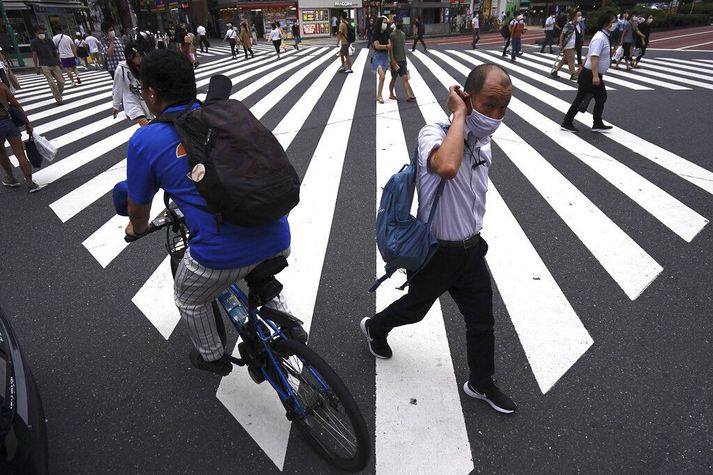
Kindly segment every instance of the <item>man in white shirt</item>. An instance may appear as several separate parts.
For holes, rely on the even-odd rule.
[[[550,54],[553,54],[552,46],[554,42],[556,37],[560,37],[555,33],[556,21],[556,14],[553,12],[546,20],[544,29],[545,37],[543,45],[541,49],[540,53],[544,53],[545,47],[549,46],[549,50]]]
[[[431,223],[431,231],[438,240],[440,248],[418,273],[409,273],[408,293],[372,317],[362,319],[360,326],[367,340],[370,352],[377,358],[389,359],[393,354],[387,340],[389,332],[403,326],[420,322],[437,299],[448,291],[464,317],[466,350],[470,376],[463,388],[466,395],[485,402],[498,412],[508,414],[515,412],[518,406],[495,385],[493,378],[495,343],[491,277],[485,261],[488,245],[481,236],[491,156],[490,136],[497,130],[508,107],[512,94],[512,82],[505,69],[493,64],[483,64],[473,69],[466,80],[464,92],[456,85],[449,87],[448,107],[452,114],[449,123],[428,124],[421,129],[418,139],[418,219],[427,221],[438,189],[442,187],[442,194]]]
[[[472,37],[473,37],[472,42],[472,48],[474,49],[478,48],[476,46],[480,38],[479,28],[479,18],[480,14],[479,12],[475,12],[472,19],[472,26],[473,30]]]
[[[238,33],[236,31],[233,27],[231,23],[226,24],[227,30],[224,39],[228,41],[231,47],[232,59],[237,59],[235,47],[236,47],[236,41],[238,37]]]
[[[57,33],[52,40],[58,50],[61,66],[68,76],[73,86],[77,85],[81,85],[81,80],[76,67],[76,47],[72,39],[67,35],[63,33],[60,27],[54,28]],[[74,80],[73,73],[76,75],[76,85]]]
[[[593,112],[593,121],[592,132],[601,132],[611,130],[613,126],[605,125],[602,118],[604,105],[607,98],[607,94],[603,78],[611,63],[610,34],[617,26],[616,15],[609,10],[600,16],[598,22],[599,31],[593,37],[589,44],[585,63],[579,75],[577,96],[565,116],[561,125],[562,130],[566,130],[575,133],[579,131],[573,126],[573,120],[582,105],[593,97],[595,101]]]
[[[207,34],[205,26],[199,25],[196,31],[198,35],[199,39],[200,49],[201,53],[206,52],[207,53],[208,52],[208,48],[210,45],[207,39]],[[205,46],[205,52],[204,50],[204,44]]]
[[[95,70],[101,68],[101,51],[102,47],[101,43],[97,38],[92,35],[88,35],[85,39],[85,41],[89,49],[89,53]]]

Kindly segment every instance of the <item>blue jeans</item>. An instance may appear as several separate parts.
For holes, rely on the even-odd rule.
[[[520,52],[521,48],[521,37],[513,37],[511,41],[511,57],[513,61],[515,60],[518,53]]]

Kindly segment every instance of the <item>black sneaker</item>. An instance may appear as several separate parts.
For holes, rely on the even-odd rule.
[[[493,381],[483,387],[477,388],[473,387],[468,380],[463,387],[465,393],[469,396],[473,398],[485,401],[495,410],[504,414],[510,414],[516,411],[517,407],[514,402],[497,387]]]
[[[232,370],[232,364],[225,354],[221,359],[210,362],[204,360],[197,349],[191,348],[189,355],[190,362],[195,368],[211,372],[223,376],[227,376]]]
[[[580,131],[571,123],[563,122],[561,125],[561,130],[569,131],[574,133],[578,133]]]
[[[12,187],[10,188],[18,187],[21,185],[19,181],[13,177],[8,176],[4,176],[2,179],[2,185],[6,187]]]
[[[371,337],[369,330],[369,323],[370,317],[366,317],[361,320],[360,325],[363,334],[366,336],[370,352],[376,357],[382,359],[387,359],[391,358],[393,354],[386,337]]]
[[[592,132],[604,132],[612,129],[614,127],[612,126],[601,124],[594,124],[592,127]]]
[[[554,69],[550,71],[550,75],[555,78],[559,77],[558,76],[558,71],[557,71]]]

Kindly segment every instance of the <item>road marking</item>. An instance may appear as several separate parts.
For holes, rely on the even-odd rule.
[[[316,59],[310,64],[302,68],[294,74],[290,75],[287,79],[283,81],[275,88],[252,107],[250,109],[253,114],[257,119],[261,118],[276,105],[278,101],[285,97],[291,91],[310,73],[325,62],[331,58],[331,55],[327,54]],[[340,59],[336,59],[328,68],[336,67]],[[330,78],[333,76],[329,75],[325,76]]]
[[[252,82],[231,95],[229,99],[243,100],[286,73],[310,61],[314,61],[314,58],[308,56],[304,56],[297,60],[289,63],[288,63],[281,67],[276,69],[273,66],[271,72]],[[322,59],[326,59],[330,54],[325,54]]]
[[[568,371],[594,342],[522,229],[493,184],[489,182],[486,224],[482,233],[492,244],[486,259],[490,269],[527,357],[529,364],[542,393],[547,393],[562,376]],[[445,88],[459,83],[426,55],[417,52],[417,56]]]
[[[646,61],[636,70],[641,71],[645,71],[649,69],[656,70],[650,73],[655,75],[656,71],[661,71],[674,73],[678,74],[682,76],[705,80],[708,81],[713,81],[713,74],[709,73],[703,74],[687,71],[680,68],[677,69],[657,64],[653,61]]]
[[[713,63],[713,60],[707,59],[696,59],[696,61],[700,61],[708,63]]]
[[[459,395],[459,385],[456,379],[440,303],[437,299],[421,323],[400,327],[389,334],[389,341],[395,355],[389,360],[376,359],[376,412],[375,445],[376,473],[384,474],[443,473],[446,466],[448,473],[469,473],[474,469],[471,450]],[[377,104],[376,125],[376,211],[379,206],[382,188],[393,174],[409,161],[410,153],[405,139],[397,102],[387,99],[384,105]],[[392,279],[380,286],[376,293],[376,307],[377,313],[406,293],[395,288],[401,284],[402,274],[397,272]],[[414,93],[421,101],[437,103],[435,98],[428,97],[427,88],[416,87]],[[384,263],[377,249],[376,256],[376,276],[380,277],[384,271]],[[424,84],[412,63],[408,68],[412,76],[412,84]],[[426,118],[428,122],[445,117],[442,109],[438,115]],[[409,457],[402,457],[404,447],[408,447]],[[364,349],[363,358],[373,359],[371,355]],[[429,384],[416,384],[425,381]]]
[[[707,89],[713,90],[713,84],[705,83],[700,81],[694,80],[657,71],[647,71],[646,69],[638,68],[636,70],[638,74],[642,74],[649,75],[685,84],[696,86]],[[679,74],[684,74],[680,71],[673,70]],[[652,68],[653,69],[661,69],[660,67]]]
[[[315,151],[301,186],[300,204],[290,213],[292,236],[290,266],[280,274],[280,280],[284,285],[284,293],[292,312],[305,322],[304,327],[309,332],[337,200],[343,165],[368,52],[362,50],[355,61],[353,74],[348,75]],[[279,469],[283,470],[291,425],[284,415],[284,408],[268,384],[257,385],[253,383],[244,367],[236,367],[229,376],[222,378],[217,394],[218,398],[251,436]]]
[[[29,118],[32,122],[52,116],[66,113],[71,110],[78,109],[90,104],[106,99],[110,99],[112,96],[111,92],[107,92],[77,101],[67,102],[57,106],[54,108],[41,111],[34,114],[29,114]],[[97,91],[91,91],[95,93]]]
[[[625,72],[619,71],[614,68],[609,68],[606,74],[606,82],[610,81],[611,76],[624,77],[628,80],[633,79],[645,83],[662,87],[673,90],[692,90],[687,87],[650,78],[632,75],[630,72]],[[531,54],[530,57],[538,61],[547,62],[547,61],[552,62],[554,56],[535,54]]]
[[[610,139],[671,172],[683,179],[713,194],[713,172],[712,172],[673,153],[619,127],[615,127],[605,135]],[[514,86],[518,92],[523,92],[539,100],[564,114],[568,111],[571,104],[557,97],[516,78],[512,78]],[[579,112],[575,117],[576,121],[587,126],[593,124],[593,116],[588,112],[583,114]],[[453,52],[454,55],[473,65],[483,64],[482,62],[460,52]],[[609,122],[605,121],[605,124],[614,125]]]
[[[649,42],[651,43],[659,41],[663,41],[673,39],[700,35],[713,34],[713,31],[702,31],[704,32],[699,32],[679,35],[673,36],[654,39],[651,39]]]
[[[506,125],[502,123],[494,137],[497,144],[566,224],[582,242],[631,300],[636,299],[655,279],[664,269],[620,228],[540,154]]]
[[[81,243],[104,269],[130,244],[124,241],[125,229],[129,219],[124,216],[115,215]],[[175,305],[150,307],[158,313],[144,313],[150,321],[169,322],[174,315],[177,320],[179,315]],[[152,217],[158,216],[164,209],[163,193],[157,193],[152,200],[150,211]],[[126,179],[126,174],[118,181]],[[148,283],[149,288],[154,284]]]
[[[55,162],[48,166],[34,173],[33,178],[38,185],[44,186],[53,182],[114,149],[125,145],[138,127],[139,126],[133,126],[92,144],[74,154]]]
[[[537,73],[520,66],[518,66],[508,61],[505,61],[497,57],[497,54],[493,54],[493,56],[485,55],[479,52],[472,53],[485,56],[489,62],[492,62],[515,72],[523,75],[535,81],[555,89],[562,91],[576,91],[575,87],[550,79],[544,77]],[[441,51],[429,50],[429,54],[432,54],[442,59],[446,56]]]
[[[687,60],[680,60],[672,58],[659,58],[655,59],[651,58],[645,58],[645,63],[651,63],[665,65],[675,66],[679,68],[689,70],[711,74],[713,74],[713,64],[703,64]]]
[[[113,188],[116,183],[126,179],[126,159],[124,159],[111,167],[60,198],[49,205],[64,224],[67,221],[100,198]]]
[[[174,301],[173,284],[173,278],[170,265],[170,256],[167,256],[157,268],[133,298],[132,301],[136,306],[145,316],[150,317],[150,321],[158,330],[167,341],[181,318]],[[124,218],[122,230],[126,223]]]

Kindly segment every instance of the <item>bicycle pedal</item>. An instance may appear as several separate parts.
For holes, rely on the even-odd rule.
[[[243,359],[234,357],[232,356],[228,356],[228,360],[232,363],[238,366],[245,366],[246,362]]]

